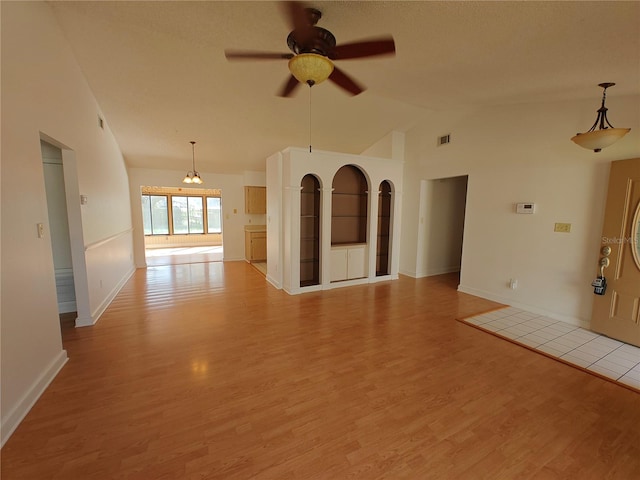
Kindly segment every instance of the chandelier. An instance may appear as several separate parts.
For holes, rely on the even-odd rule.
[[[182,182],[186,184],[202,184],[203,180],[201,179],[200,174],[196,171],[195,164],[195,141],[191,141],[192,149],[192,170],[188,171]]]

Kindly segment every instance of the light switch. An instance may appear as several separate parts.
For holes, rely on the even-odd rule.
[[[555,223],[554,228],[554,232],[566,233],[570,233],[571,229],[571,224],[569,223]]]
[[[44,236],[44,224],[42,223],[38,223],[37,226],[37,230],[38,238],[43,238]]]

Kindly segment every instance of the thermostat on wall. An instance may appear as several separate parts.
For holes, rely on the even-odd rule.
[[[521,214],[533,214],[535,211],[535,204],[533,203],[517,203],[516,206],[516,213]]]

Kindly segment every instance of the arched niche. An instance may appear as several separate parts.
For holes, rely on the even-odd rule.
[[[307,174],[301,179],[300,211],[300,287],[315,285],[320,284],[320,220],[321,206],[320,183],[317,177],[311,174]]]
[[[385,180],[381,182],[378,191],[378,208],[377,231],[376,254],[376,277],[390,274],[390,249],[391,227],[391,216],[393,200],[392,195],[392,187],[389,181]]]
[[[368,184],[364,173],[357,167],[353,165],[345,165],[338,170],[333,179],[331,237],[331,245],[362,244],[367,242],[367,220]]]

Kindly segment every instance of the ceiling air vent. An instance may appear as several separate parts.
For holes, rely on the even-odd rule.
[[[450,143],[450,134],[446,134],[448,135],[445,135],[438,137],[438,141],[437,144],[439,146],[445,145]]]

